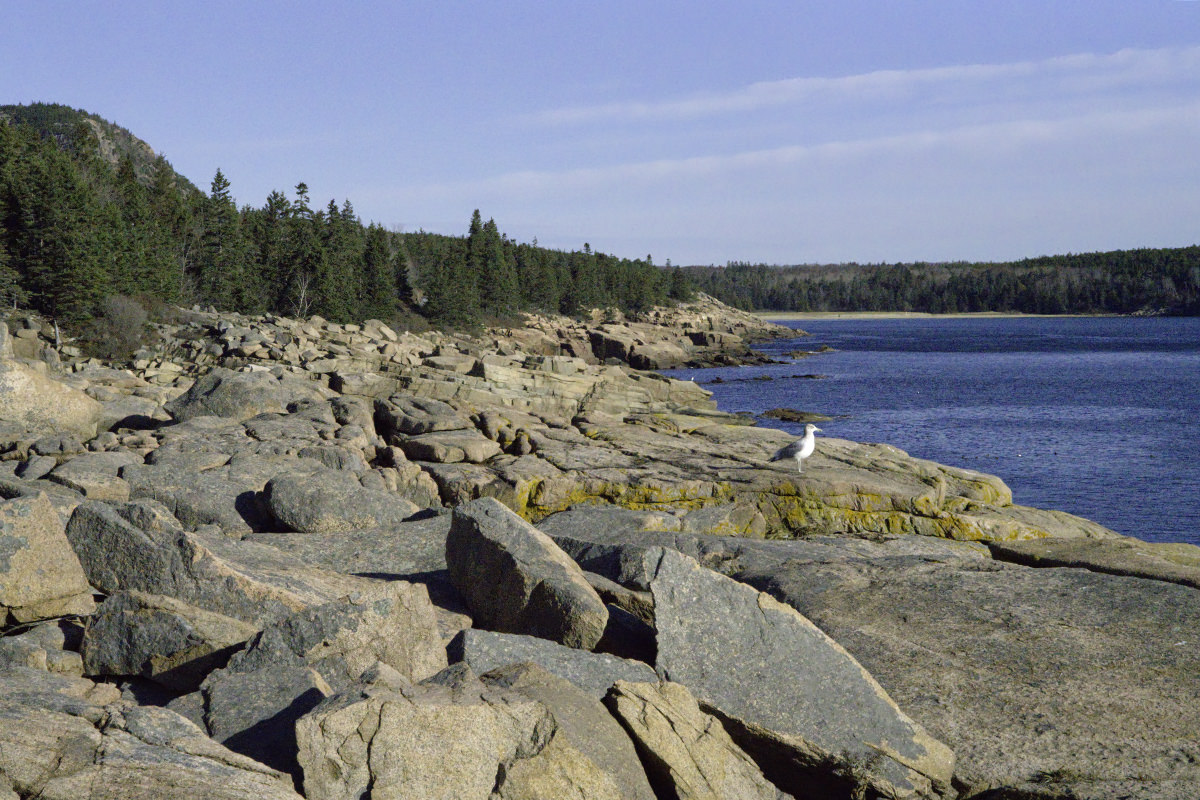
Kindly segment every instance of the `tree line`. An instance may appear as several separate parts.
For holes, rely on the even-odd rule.
[[[83,322],[101,312],[106,297],[143,296],[178,305],[197,304],[246,313],[270,312],[295,316],[319,315],[340,322],[390,318],[404,311],[419,313],[438,326],[466,326],[531,310],[571,314],[609,305],[629,312],[687,297],[692,291],[683,271],[656,268],[651,257],[630,260],[592,251],[589,245],[571,253],[513,241],[475,210],[465,236],[393,231],[375,223],[363,224],[349,200],[316,208],[303,181],[288,195],[274,190],[260,207],[236,205],[228,178],[218,168],[207,193],[198,190],[128,132],[97,117],[59,105],[0,106],[0,302],[6,307],[29,308],[67,322]]]
[[[731,261],[726,267],[686,267],[698,289],[742,309],[790,311],[912,311],[938,313],[993,311],[1047,314],[1068,313],[1143,313],[1200,314],[1200,246],[1163,249],[1142,249],[1039,257],[1012,262],[990,263],[926,263],[810,265],[780,267]]]

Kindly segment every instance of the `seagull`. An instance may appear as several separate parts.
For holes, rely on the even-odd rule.
[[[804,459],[812,455],[815,449],[815,433],[822,430],[810,422],[805,428],[805,436],[781,448],[770,458],[770,462],[783,461],[794,458],[797,464],[798,470],[802,474],[802,464]]]

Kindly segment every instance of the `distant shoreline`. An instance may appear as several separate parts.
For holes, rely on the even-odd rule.
[[[1115,316],[1096,314],[1031,314],[1016,312],[967,312],[945,313],[890,311],[866,311],[844,312],[821,311],[815,312],[785,311],[754,311],[755,315],[765,320],[777,322],[782,320],[863,319],[956,318],[1049,318]]]

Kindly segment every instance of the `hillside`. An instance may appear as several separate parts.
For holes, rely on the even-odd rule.
[[[130,159],[140,183],[148,186],[152,182],[160,157],[151,146],[125,128],[86,111],[59,104],[35,103],[28,105],[0,105],[0,121],[12,124],[31,126],[42,136],[53,138],[61,148],[70,152],[94,146],[100,158],[115,170],[124,158]],[[171,169],[175,180],[182,193],[191,195],[200,192],[186,177]]]

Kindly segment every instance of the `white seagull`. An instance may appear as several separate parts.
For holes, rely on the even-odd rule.
[[[770,458],[770,462],[781,461],[794,458],[797,464],[798,470],[802,474],[802,464],[804,459],[812,455],[815,449],[815,433],[822,430],[810,422],[805,428],[805,436],[781,448]]]

